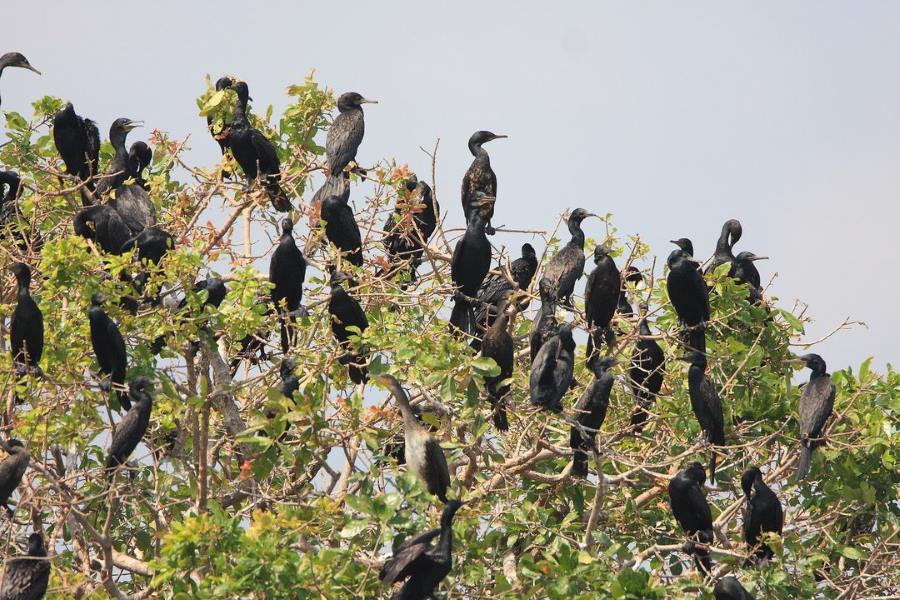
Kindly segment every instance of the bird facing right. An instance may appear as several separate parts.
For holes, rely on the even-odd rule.
[[[833,410],[836,390],[824,360],[817,354],[806,354],[797,359],[811,370],[810,379],[804,387],[799,403],[799,423],[801,450],[796,476],[798,480],[803,480],[808,474],[810,469],[813,451],[825,442],[821,439],[824,427]]]

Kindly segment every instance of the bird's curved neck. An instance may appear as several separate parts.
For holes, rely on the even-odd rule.
[[[17,279],[17,293],[19,297],[29,297],[30,280],[30,276],[23,276]]]
[[[420,429],[420,424],[415,415],[410,404],[407,396],[400,386],[395,386],[391,385],[391,392],[398,405],[404,421],[404,425],[407,430],[416,430]]]
[[[248,98],[239,96],[238,101],[235,107],[232,119],[232,122],[243,125],[249,123],[246,115],[248,100]]]
[[[442,524],[441,529],[440,537],[437,548],[441,556],[446,560],[451,560],[452,554],[452,540],[453,536],[452,527],[452,523]]]
[[[482,142],[470,142],[468,143],[468,147],[472,155],[479,159],[486,160],[489,164],[489,156],[486,150],[482,146]]]
[[[124,130],[116,128],[110,135],[110,142],[116,152],[116,156],[127,156],[127,150],[125,145],[127,134]]]
[[[477,211],[472,213],[466,231],[466,237],[470,237],[474,236],[486,239],[486,234],[485,230],[486,222]]]
[[[568,229],[572,237],[568,245],[576,246],[583,249],[585,242],[585,235],[581,227],[581,223],[573,220],[570,220],[568,224]]]

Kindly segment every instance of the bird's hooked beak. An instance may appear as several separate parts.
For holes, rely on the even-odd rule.
[[[35,68],[26,60],[21,64],[17,65],[21,68],[23,68],[31,71],[39,75],[43,75],[42,74],[39,70]]]
[[[378,100],[366,99],[368,98],[364,98],[359,101],[359,104],[367,104],[365,103],[374,104],[378,104]]]
[[[508,135],[504,134],[495,134],[494,136],[493,134],[492,140],[499,139],[504,139],[508,138]]]
[[[758,256],[754,255],[753,257],[749,259],[752,262],[762,260],[767,260],[770,258],[766,256]]]
[[[144,125],[143,121],[133,121],[129,120],[126,124],[124,128],[126,132],[129,132]]]

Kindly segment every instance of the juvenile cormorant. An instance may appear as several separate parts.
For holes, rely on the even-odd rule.
[[[129,396],[132,406],[118,424],[113,434],[105,465],[105,469],[113,469],[126,462],[141,440],[148,427],[152,408],[152,400],[151,393],[153,389],[152,381],[148,377],[137,376],[129,384]]]
[[[9,498],[19,485],[30,463],[30,455],[22,442],[16,439],[10,439],[5,442],[0,442],[0,446],[8,454],[0,463],[0,503],[5,507],[10,520],[15,512],[9,506]]]
[[[2,76],[3,70],[8,67],[14,67],[26,69],[38,74],[39,76],[42,73],[31,65],[25,56],[18,52],[9,52],[0,56],[0,76]]]
[[[710,310],[708,296],[708,290],[696,263],[692,256],[680,249],[672,250],[667,260],[669,271],[667,278],[667,287],[669,298],[682,324],[689,328],[685,333],[685,338],[691,349],[706,352],[704,324],[710,319]]]
[[[468,147],[474,159],[464,176],[462,184],[461,199],[466,222],[470,221],[473,208],[473,202],[476,198],[476,192],[480,192],[487,196],[496,197],[497,191],[497,181],[496,176],[490,165],[490,158],[487,152],[482,146],[486,143],[499,138],[506,138],[506,135],[498,135],[488,131],[477,131],[469,138]],[[486,230],[488,235],[494,235],[494,230],[490,223],[493,216],[493,205],[486,216]]]
[[[252,126],[247,116],[247,106],[249,99],[249,91],[245,82],[235,82],[231,87],[236,93],[238,98],[228,136],[228,142],[235,159],[241,167],[249,183],[259,176],[264,179],[263,183],[273,208],[281,213],[291,211],[291,203],[281,186],[280,160],[275,147],[260,131]]]
[[[713,446],[723,446],[725,441],[723,407],[721,400],[713,382],[705,373],[707,366],[706,354],[694,350],[683,359],[690,363],[688,374],[688,385],[692,409],[702,429],[709,444]],[[715,486],[715,478],[717,457],[716,450],[712,449],[710,454],[709,475],[711,483]]]
[[[90,179],[98,173],[99,161],[100,137],[98,128],[95,122],[77,115],[70,101],[65,107],[54,116],[53,125],[53,133],[55,145],[66,167],[66,172],[77,177],[81,180],[88,182],[87,186],[90,190],[94,190],[96,184]]]
[[[540,349],[532,365],[529,384],[530,399],[533,404],[552,411],[558,412],[562,410],[561,398],[572,385],[574,365],[574,358],[576,345],[572,336],[572,328],[568,323],[564,323],[558,327],[557,334],[550,338]]]
[[[418,419],[410,404],[406,393],[395,377],[388,375],[380,375],[377,380],[389,389],[397,403],[403,418],[404,425],[405,459],[409,469],[426,487],[429,493],[436,495],[443,503],[448,504],[446,492],[450,484],[450,476],[444,452],[438,441]]]
[[[585,262],[584,248],[585,234],[581,227],[582,220],[595,215],[581,208],[576,208],[570,215],[567,221],[568,229],[571,235],[570,241],[552,257],[544,269],[543,276],[550,279],[555,299],[562,302],[568,306],[572,305],[571,297],[577,281],[583,274]]]
[[[521,290],[527,290],[530,285],[536,271],[538,262],[535,250],[530,244],[526,243],[521,246],[521,257],[514,260],[510,265],[509,275],[514,283],[510,282],[504,274],[488,274],[478,291],[475,309],[475,317],[478,331],[484,331],[490,326],[494,316],[498,313],[499,304],[516,289]],[[476,336],[473,340],[473,347],[477,350],[480,346]],[[526,302],[518,307],[520,311],[528,307]],[[502,266],[498,264],[498,269],[503,270]]]
[[[809,382],[804,387],[799,403],[799,421],[801,453],[797,471],[797,479],[802,481],[808,474],[810,469],[812,454],[816,447],[824,444],[822,437],[824,427],[833,410],[836,389],[827,370],[826,362],[818,354],[807,354],[800,357],[796,360],[803,362],[811,371]]]
[[[100,294],[96,294],[92,297],[89,312],[90,332],[93,349],[102,373],[108,375],[111,386],[116,392],[119,403],[124,410],[129,410],[131,406],[128,396],[124,389],[124,385],[127,366],[127,356],[125,342],[116,323],[106,313],[102,307],[102,298]]]
[[[614,376],[608,371],[617,363],[613,357],[607,356],[589,363],[594,374],[594,379],[586,388],[574,407],[576,425],[572,426],[570,432],[570,446],[573,451],[573,462],[572,475],[578,477],[585,477],[588,473],[588,456],[596,446],[596,435],[606,418],[610,395],[614,381]]]
[[[41,534],[34,531],[29,537],[27,557],[12,559],[7,562],[0,591],[0,600],[41,600],[45,596],[48,586],[51,568]]]
[[[696,548],[696,542],[707,545],[713,542],[713,528],[711,511],[701,489],[705,482],[706,475],[701,464],[695,462],[671,479],[668,486],[669,502],[674,516],[689,539],[684,546],[684,552],[694,555],[696,568],[705,575],[709,574],[711,567],[711,561],[708,549]]]
[[[494,425],[501,431],[507,431],[509,427],[505,405],[510,388],[509,384],[502,383],[512,376],[514,364],[514,341],[511,331],[514,321],[516,307],[515,303],[511,304],[505,299],[501,301],[498,314],[484,334],[480,349],[483,356],[494,360],[500,368],[499,374],[485,378],[488,398],[492,408]]]
[[[492,209],[495,199],[477,191],[473,200],[474,210],[463,237],[456,243],[451,262],[451,278],[458,291],[454,296],[454,305],[450,318],[450,325],[467,335],[475,335],[474,307],[470,298],[474,299],[490,268],[491,256],[491,246],[485,231],[487,216]]]
[[[377,104],[377,101],[367,99],[355,92],[346,92],[337,99],[337,108],[339,112],[328,131],[326,138],[326,157],[329,174],[333,176],[341,173],[350,162],[356,160],[356,154],[364,135],[364,116],[361,105],[367,103]]]
[[[555,315],[556,311],[556,298],[551,280],[543,276],[538,283],[541,305],[533,320],[529,337],[530,349],[530,361],[533,363],[541,347],[552,337],[556,334],[559,326]]]
[[[341,253],[346,255],[350,263],[357,266],[363,266],[362,239],[360,230],[349,202],[349,194],[340,196],[336,195],[327,196],[322,202],[320,210],[320,218],[325,221],[325,232],[327,239],[339,249]]]
[[[751,252],[747,251],[742,251],[734,259],[729,275],[737,280],[739,283],[747,285],[749,298],[750,302],[756,304],[762,301],[761,276],[753,262],[760,260],[765,260],[769,257],[762,256],[758,256]]]
[[[589,275],[586,284],[584,293],[585,305],[585,315],[589,333],[587,349],[587,358],[589,362],[595,358],[595,350],[599,348],[604,335],[611,346],[613,338],[612,331],[609,327],[617,307],[622,288],[622,281],[620,272],[610,254],[610,250],[605,246],[599,245],[594,248],[594,262],[596,266]]]
[[[415,281],[417,269],[421,263],[423,252],[437,226],[437,213],[431,188],[427,183],[418,181],[414,173],[405,183],[406,198],[398,198],[395,209],[388,217],[383,229],[386,234],[384,243],[391,266],[389,272],[397,272],[398,267],[408,266],[411,279]]]
[[[354,350],[351,336],[362,335],[368,325],[366,315],[358,301],[354,298],[342,287],[341,282],[351,279],[345,274],[336,271],[331,273],[330,291],[328,306],[332,331],[344,353],[340,358],[341,364],[347,366],[349,375],[352,381],[357,384],[365,383],[367,376],[367,369],[365,356],[359,351]],[[349,331],[349,327],[358,328],[359,332]]]
[[[782,505],[775,493],[766,485],[759,468],[753,467],[744,472],[741,479],[741,484],[745,497],[745,504],[743,512],[743,533],[744,539],[757,560],[763,560],[770,559],[774,554],[770,547],[759,539],[762,533],[771,532],[781,535],[783,526],[784,518]]]
[[[725,576],[718,580],[714,588],[713,593],[715,600],[754,600],[754,598],[746,591],[735,577],[731,576]]]
[[[662,386],[665,368],[664,353],[656,340],[650,338],[652,334],[647,321],[647,305],[640,305],[641,315],[639,326],[639,336],[633,350],[629,372],[630,386],[635,397],[637,405],[631,417],[631,423],[634,427],[635,432],[640,432],[649,415],[647,409],[653,405]]]
[[[106,172],[101,178],[96,187],[96,197],[99,201],[101,197],[113,190],[120,188],[125,180],[132,176],[131,162],[125,145],[127,134],[134,129],[142,126],[143,122],[138,122],[125,118],[119,118],[114,121],[109,132],[109,138],[115,152]]]
[[[212,116],[207,116],[207,126],[214,140],[218,143],[223,157],[229,147],[228,136],[229,123],[224,123],[222,130],[217,133],[214,130],[214,124]],[[216,92],[220,92],[231,87],[235,82],[231,77],[223,76],[218,79],[215,84],[215,88]],[[230,177],[230,172],[223,171],[222,176],[224,178]],[[248,101],[253,99],[248,96]]]
[[[703,274],[708,274],[714,272],[717,267],[723,264],[730,263],[734,261],[733,247],[740,240],[742,233],[742,227],[740,222],[735,219],[729,219],[723,224],[721,232],[716,244],[715,252],[709,263],[705,269]]]
[[[148,168],[152,162],[153,154],[152,150],[146,142],[138,141],[132,144],[129,150],[129,159],[131,171],[131,175],[135,180],[135,184],[147,191],[151,188],[143,176],[144,170]]]
[[[431,597],[437,587],[452,569],[452,522],[455,514],[464,503],[453,499],[445,507],[442,513],[440,528],[430,530],[402,543],[395,551],[393,556],[381,568],[379,578],[383,585],[388,586],[408,578],[401,589],[391,596],[391,600],[424,600]],[[432,541],[439,536],[437,546],[431,546]]]
[[[11,318],[10,331],[10,349],[14,364],[24,367],[37,368],[40,361],[44,345],[44,328],[42,312],[29,292],[32,274],[30,268],[25,264],[20,262],[13,264],[10,268],[17,280],[17,303]]]
[[[302,296],[307,264],[302,252],[297,246],[292,233],[293,229],[293,222],[288,217],[281,221],[281,237],[270,259],[269,274],[269,280],[274,286],[271,293],[272,302],[278,311],[280,323],[282,352],[287,353],[289,347],[290,329],[288,323],[292,323],[295,318],[294,313],[299,309]],[[282,315],[282,301],[284,301],[284,309],[289,315]]]

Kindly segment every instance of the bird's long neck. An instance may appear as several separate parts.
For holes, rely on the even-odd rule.
[[[404,426],[407,431],[418,431],[421,426],[414,413],[404,390],[397,384],[391,384],[390,388],[401,412],[404,422]]]
[[[479,159],[486,160],[489,164],[489,156],[486,150],[482,146],[480,142],[470,142],[468,143],[468,147],[472,155]]]
[[[30,285],[30,279],[27,275],[23,275],[22,277],[17,280],[17,294],[19,299],[26,298],[30,297],[29,289]]]
[[[569,245],[578,247],[583,249],[585,242],[585,235],[581,227],[581,223],[571,219],[568,224],[568,229],[572,237],[569,243]]]
[[[123,156],[127,157],[127,151],[125,144],[127,134],[124,130],[117,128],[112,131],[110,135],[110,140],[111,144],[115,150],[116,156],[119,157]]]
[[[477,210],[472,215],[467,226],[466,235],[467,238],[479,238],[487,239],[485,228],[486,223]]]
[[[448,523],[442,523],[440,537],[438,544],[437,549],[441,556],[446,560],[452,560],[452,540],[453,536],[452,527],[452,522]]]
[[[639,331],[641,336],[648,336],[652,335],[651,331],[650,331],[648,323],[647,324],[646,318],[642,318],[639,327]]]
[[[233,113],[232,122],[243,125],[249,124],[246,114],[248,101],[248,98],[239,95],[238,100]]]

